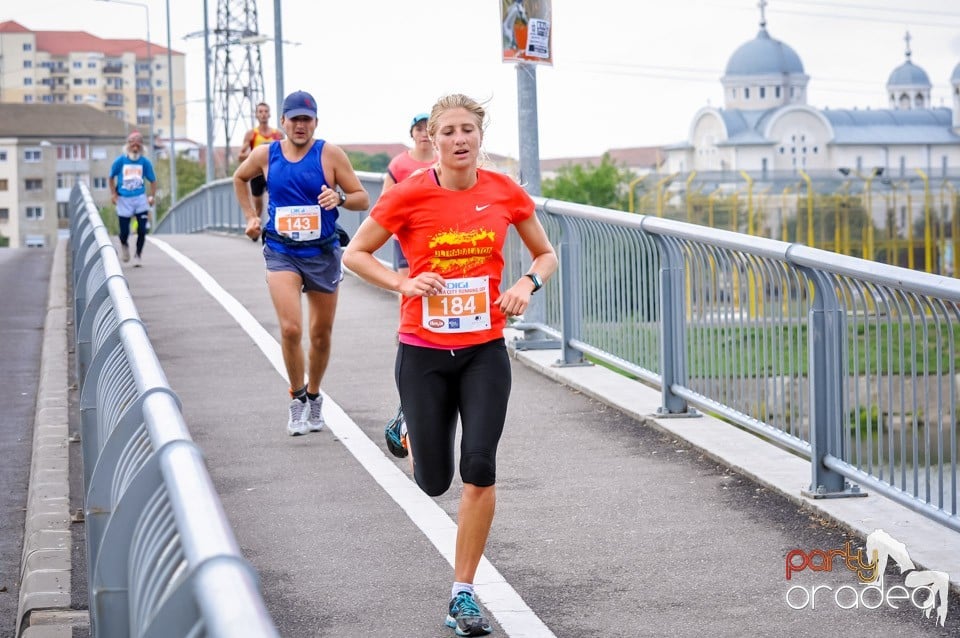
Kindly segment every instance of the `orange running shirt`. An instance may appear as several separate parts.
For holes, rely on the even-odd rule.
[[[437,184],[434,170],[428,170],[410,177],[384,193],[371,211],[371,217],[397,238],[409,262],[411,278],[422,272],[435,272],[446,279],[489,277],[489,304],[500,296],[499,288],[504,265],[503,248],[509,226],[521,222],[534,214],[535,205],[527,193],[508,176],[478,168],[478,179],[473,187],[464,191],[447,190]],[[481,331],[449,333],[432,332],[423,326],[423,302],[421,297],[403,297],[399,332],[414,335],[428,342],[445,347],[460,347],[480,344],[502,337],[507,318],[498,307],[490,306],[490,328]]]
[[[260,134],[259,128],[253,129],[254,133],[251,144],[251,148],[254,148],[262,144],[283,139],[281,133],[276,129],[271,128],[270,131],[266,137]]]

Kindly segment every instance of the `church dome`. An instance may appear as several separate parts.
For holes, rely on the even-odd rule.
[[[926,72],[920,67],[908,60],[895,69],[890,75],[887,84],[889,86],[916,86],[928,88],[933,87]],[[959,64],[957,70],[954,71],[954,77],[957,77],[960,66]]]
[[[726,65],[725,76],[740,76],[778,74],[803,74],[804,70],[800,57],[791,47],[782,42],[771,37],[765,28],[761,28],[756,38],[740,46],[732,55]]]

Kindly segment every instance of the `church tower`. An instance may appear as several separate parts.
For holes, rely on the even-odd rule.
[[[806,88],[809,78],[804,72],[803,65],[797,53],[788,45],[771,37],[767,31],[765,15],[766,0],[760,0],[760,30],[755,38],[741,45],[729,59],[721,82],[724,89],[725,105],[726,109],[765,110],[791,104],[806,104]]]
[[[904,37],[906,45],[905,53],[906,61],[890,74],[886,87],[889,100],[889,108],[896,110],[924,109],[931,108],[931,91],[932,85],[926,72],[920,67],[914,64],[911,59],[912,52],[910,46],[911,37],[908,31]]]

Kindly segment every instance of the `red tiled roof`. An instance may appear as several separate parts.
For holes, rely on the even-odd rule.
[[[20,24],[14,21],[7,21],[3,22],[0,22],[0,33],[28,33],[30,32],[27,28]]]
[[[110,56],[117,56],[123,53],[132,52],[139,58],[146,58],[147,41],[140,39],[104,39],[84,31],[33,31],[14,21],[0,22],[0,33],[33,33],[36,38],[36,46],[37,50],[46,52],[54,56],[65,56],[71,53],[97,52]],[[164,56],[167,52],[167,47],[150,42],[151,56]],[[184,55],[181,51],[171,50],[171,55]]]

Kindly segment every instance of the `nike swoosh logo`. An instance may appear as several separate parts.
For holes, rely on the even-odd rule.
[[[489,204],[481,206],[476,204],[475,209],[478,213],[484,210],[490,206],[490,204]]]

